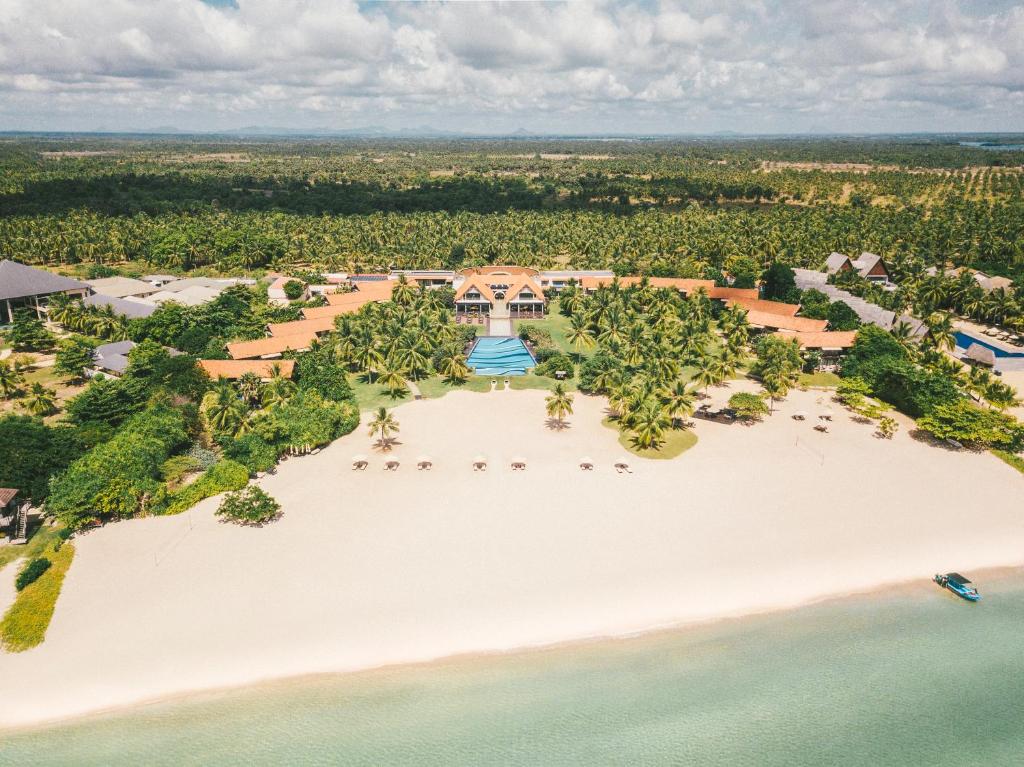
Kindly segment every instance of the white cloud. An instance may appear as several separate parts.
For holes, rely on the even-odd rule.
[[[1024,125],[1024,9],[1019,2],[988,0],[982,5],[948,0],[710,0],[637,2],[359,4],[351,0],[237,0],[237,7],[221,8],[189,0],[0,0],[0,128],[89,128],[82,121],[127,128],[172,123],[191,129],[223,128],[258,123],[299,127],[341,127],[385,123],[393,127],[424,125],[471,130],[672,131],[685,121],[686,129],[793,130],[867,125],[879,129],[1007,129]]]

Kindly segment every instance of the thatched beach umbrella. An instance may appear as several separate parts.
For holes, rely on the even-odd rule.
[[[996,362],[996,357],[993,350],[978,343],[973,343],[967,350],[967,357],[976,362],[987,366],[994,367]]]
[[[513,470],[522,470],[526,468],[526,459],[520,456],[515,456],[511,462],[511,466]]]
[[[487,466],[487,460],[485,456],[479,454],[473,458],[473,466],[474,470],[485,470]]]
[[[620,473],[626,472],[627,473],[631,472],[629,462],[625,457],[621,457],[615,460],[614,466],[617,472]]]
[[[398,469],[400,464],[397,460],[392,459],[385,463],[385,470],[390,471],[394,471]]]
[[[580,459],[579,465],[582,470],[593,470],[594,466],[594,460],[588,456],[585,456]]]
[[[433,461],[430,457],[425,455],[420,455],[417,460],[417,465],[418,469],[422,470],[424,469],[428,470],[432,468]]]
[[[367,456],[360,454],[358,454],[352,457],[352,465],[354,470],[361,470],[365,469],[368,464]]]

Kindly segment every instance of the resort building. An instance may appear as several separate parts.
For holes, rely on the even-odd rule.
[[[161,288],[146,281],[126,277],[116,276],[85,281],[96,294],[117,298],[124,298],[132,296],[142,298],[158,293]]]
[[[728,298],[724,300],[725,306],[738,306],[749,311],[761,312],[765,312],[792,317],[796,315],[800,308],[800,304],[790,304],[786,303],[760,299],[741,298]]]
[[[991,292],[995,290],[1010,290],[1013,286],[1013,281],[1009,278],[998,276],[990,276],[980,271],[966,267],[958,267],[944,270],[943,275],[950,278],[958,278],[965,273],[969,273],[982,289],[986,292]],[[926,274],[933,277],[937,275],[938,271],[935,267],[930,267],[926,270]]]
[[[273,336],[256,340],[232,343],[227,344],[227,350],[232,359],[270,359],[279,358],[285,351],[307,351],[318,335],[314,330],[290,334]]]
[[[813,270],[797,268],[793,270],[796,285],[801,291],[813,289],[825,294],[829,299],[846,303],[856,314],[863,324],[872,324],[889,331],[899,322],[905,322],[913,328],[915,334],[924,333],[923,323],[907,314],[898,317],[894,312],[887,310],[828,283],[827,274]]]
[[[237,379],[246,374],[251,373],[256,374],[262,380],[268,380],[273,378],[276,370],[285,378],[291,378],[294,372],[295,360],[266,361],[258,360],[200,360],[199,365],[210,378],[215,379],[220,378]]]
[[[882,258],[876,254],[864,252],[854,260],[843,254],[833,251],[826,261],[826,270],[828,274],[836,274],[843,271],[856,271],[861,277],[870,281],[885,284],[890,283],[889,271]]]
[[[392,280],[397,280],[404,276],[407,281],[418,287],[430,288],[451,286],[456,276],[455,271],[443,270],[393,270],[388,277]]]
[[[610,270],[549,270],[540,272],[535,279],[543,290],[549,290],[560,291],[571,285],[581,285],[584,279],[604,279],[611,280],[615,274]]]
[[[473,271],[456,286],[455,300],[456,314],[480,314],[526,318],[543,316],[546,300],[542,290],[534,278],[536,272],[519,267],[500,268],[496,267],[482,273]]]
[[[756,310],[747,310],[747,321],[751,328],[769,331],[782,331],[819,333],[825,331],[828,325],[827,321]]]
[[[0,323],[13,323],[15,311],[24,308],[30,309],[40,318],[45,318],[50,297],[59,294],[83,298],[93,291],[88,284],[8,260],[2,260],[0,264]]]
[[[6,533],[12,543],[26,543],[27,506],[22,506],[18,501],[19,490],[12,488],[0,488],[0,530]]]
[[[788,340],[796,340],[799,344],[802,351],[813,351],[821,355],[820,369],[833,369],[853,345],[857,336],[857,331],[786,332],[788,331],[776,332],[775,336]]]
[[[86,375],[90,377],[99,374],[114,377],[120,377],[125,371],[129,364],[128,354],[137,346],[133,341],[126,340],[100,345],[93,351],[94,365],[92,369],[86,371]]]
[[[146,299],[132,297],[120,298],[98,294],[94,294],[85,297],[82,301],[85,306],[94,306],[102,308],[110,308],[114,313],[129,319],[142,318],[152,315],[157,310],[157,304]]]

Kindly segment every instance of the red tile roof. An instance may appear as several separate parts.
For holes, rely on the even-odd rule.
[[[310,343],[317,335],[313,332],[307,331],[284,335],[278,335],[261,339],[227,344],[227,351],[233,359],[245,359],[262,357],[274,354],[279,354],[289,350],[301,351],[309,348]]]
[[[787,340],[796,339],[802,348],[829,349],[851,348],[857,337],[857,331],[823,331],[821,332],[778,332],[773,335]]]
[[[787,316],[795,316],[800,308],[800,304],[791,304],[773,301],[757,299],[739,298],[729,298],[725,300],[726,305],[737,305],[745,309],[776,314],[781,314]]]
[[[747,320],[750,325],[781,330],[787,330],[801,332],[820,332],[825,330],[827,326],[827,321],[798,317],[792,317],[780,314],[753,310],[747,310]]]
[[[267,379],[272,377],[272,369],[275,365],[280,367],[281,373],[285,378],[291,378],[294,372],[295,360],[200,360],[198,365],[212,378],[224,377],[231,379],[236,379],[247,373],[254,373],[262,378]]]

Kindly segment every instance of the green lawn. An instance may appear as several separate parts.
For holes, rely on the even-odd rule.
[[[839,376],[830,372],[819,371],[811,374],[801,374],[798,382],[800,386],[805,387],[830,388],[835,388],[841,380]]]
[[[416,382],[423,397],[427,399],[439,398],[452,391],[468,391],[481,393],[489,391],[491,378],[471,375],[463,384],[449,384],[442,376],[435,376]]]
[[[569,318],[559,314],[559,301],[555,299],[549,303],[549,313],[541,320],[518,320],[513,323],[514,331],[517,335],[521,326],[526,325],[543,329],[549,332],[556,347],[563,352],[569,354],[575,354],[575,350],[567,340],[566,335],[570,325]],[[584,356],[588,356],[593,353],[596,347],[582,351]]]
[[[45,524],[38,526],[32,534],[27,544],[20,546],[7,545],[0,548],[0,569],[22,557],[29,558],[37,557],[43,551],[53,546],[59,538],[59,529]]]
[[[693,431],[686,429],[670,429],[665,434],[665,439],[660,448],[651,450],[642,450],[635,448],[632,444],[630,434],[620,430],[617,423],[608,417],[601,421],[605,426],[618,432],[618,443],[627,451],[633,455],[648,459],[661,460],[675,458],[694,446],[698,441],[698,437]]]
[[[44,640],[65,576],[74,556],[74,545],[65,542],[56,552],[51,545],[42,552],[51,562],[51,567],[36,581],[23,589],[0,621],[0,643],[6,651],[20,652],[38,645]]]
[[[350,374],[348,379],[356,398],[360,411],[374,410],[380,407],[391,408],[413,400],[412,394],[408,391],[398,397],[392,397],[381,384],[367,382],[362,374]],[[439,398],[452,391],[460,391],[485,392],[490,390],[490,377],[470,376],[464,384],[456,385],[449,384],[440,376],[435,375],[415,382],[423,397],[427,399]]]
[[[518,390],[534,389],[553,390],[557,384],[562,383],[567,391],[576,391],[577,387],[575,379],[568,379],[564,381],[559,381],[553,378],[536,375],[531,371],[526,374],[521,376],[509,376],[511,390]]]
[[[1013,454],[1003,450],[993,449],[992,452],[999,458],[1012,467],[1023,474],[1024,474],[1024,456]]]

